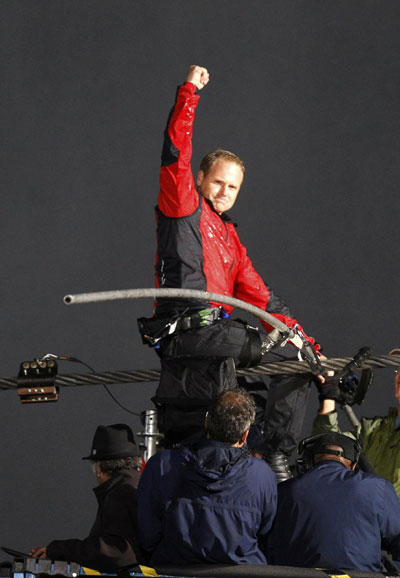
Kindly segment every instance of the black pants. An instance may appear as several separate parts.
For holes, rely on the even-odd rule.
[[[211,400],[223,390],[241,386],[254,395],[257,406],[257,422],[264,422],[265,449],[267,453],[281,451],[288,455],[297,447],[302,429],[311,380],[311,375],[243,376],[237,380],[232,365],[227,359],[233,359],[236,364],[249,356],[250,345],[249,332],[243,323],[229,319],[221,319],[212,325],[187,331],[162,340],[161,345],[158,351],[162,361],[162,370],[159,386],[153,399],[159,411],[159,427],[166,438],[166,446],[198,437],[203,433],[204,417]],[[284,357],[293,357],[295,353],[294,347],[288,346],[278,351]],[[260,358],[259,352],[255,351],[252,343],[254,366]],[[269,357],[277,358],[273,353],[262,361],[267,361]]]
[[[312,379],[309,374],[294,375],[278,375],[238,376],[239,386],[245,389],[254,396],[257,406],[257,413],[256,422],[263,423],[264,439],[264,451],[266,455],[277,452],[281,452],[289,456],[297,447],[300,441]]]
[[[255,365],[260,360],[261,340],[259,333],[251,329],[243,322],[228,318],[220,319],[211,325],[195,329],[191,329],[170,337],[164,338],[161,342],[158,351],[161,358],[169,357],[174,358],[207,358],[211,357],[218,358],[233,358],[236,363]]]

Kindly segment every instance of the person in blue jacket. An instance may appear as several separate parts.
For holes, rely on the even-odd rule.
[[[156,565],[229,564],[267,564],[266,556],[261,549],[272,524],[276,510],[277,493],[275,476],[265,461],[248,457],[246,442],[249,430],[255,416],[255,401],[243,388],[224,391],[212,404],[206,419],[207,438],[199,440],[178,449],[166,450],[153,456],[146,465],[138,489],[138,520],[140,540],[151,565]]]
[[[357,441],[341,433],[323,433],[307,438],[300,443],[299,452],[302,456],[299,461],[304,473],[298,477],[281,483],[278,489],[278,505],[277,514],[269,540],[268,550],[272,563],[286,566],[350,569],[380,572],[381,548],[392,553],[394,560],[400,560],[400,503],[392,484],[379,476],[356,469],[360,453],[360,447]]]

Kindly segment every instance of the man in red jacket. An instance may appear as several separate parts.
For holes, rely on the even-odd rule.
[[[165,131],[158,203],[156,210],[158,247],[156,266],[156,286],[166,288],[184,288],[202,290],[237,298],[269,312],[289,327],[294,328],[318,351],[319,347],[311,337],[307,337],[297,321],[288,315],[288,308],[267,286],[254,268],[227,212],[234,204],[242,184],[245,172],[244,162],[234,153],[220,149],[209,154],[203,159],[195,182],[191,168],[192,134],[195,112],[199,99],[196,90],[201,90],[209,81],[209,72],[201,66],[190,66],[184,85],[178,88],[177,97]],[[159,408],[159,423],[167,438],[168,446],[197,434],[204,421],[204,407],[219,390],[236,385],[233,359],[236,365],[247,366],[256,365],[270,346],[269,338],[245,323],[230,318],[232,307],[213,302],[165,298],[156,302],[155,315],[151,320],[139,319],[143,340],[156,347],[162,361],[162,376],[155,400]],[[261,321],[267,332],[273,329],[267,322]],[[299,387],[299,382],[290,391]]]

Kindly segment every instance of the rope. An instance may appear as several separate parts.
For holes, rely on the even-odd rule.
[[[158,382],[160,375],[160,369],[144,369],[142,370],[112,371],[93,373],[58,375],[55,378],[55,385],[63,387],[105,384],[140,383],[149,382]],[[292,360],[283,360],[285,361],[262,363],[252,368],[240,369],[235,370],[238,375],[291,374],[295,374],[310,373],[309,363]],[[400,367],[400,355],[387,355],[383,356],[371,357],[361,365],[362,369],[369,368],[373,369],[389,367],[395,368]],[[321,364],[324,370],[340,370],[354,358],[349,357],[344,358],[336,358],[321,360]],[[0,378],[0,390],[17,389],[17,378]]]

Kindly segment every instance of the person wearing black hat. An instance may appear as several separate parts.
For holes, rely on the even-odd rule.
[[[281,483],[278,487],[278,509],[269,541],[269,557],[273,563],[278,565],[319,568],[352,569],[380,572],[381,547],[391,552],[394,560],[400,560],[400,503],[392,484],[379,476],[356,469],[360,453],[360,447],[357,441],[341,433],[327,433],[308,437],[299,444],[300,457],[298,464],[301,473],[298,477]]]
[[[54,540],[49,545],[31,549],[29,554],[33,557],[76,562],[83,566],[103,572],[113,572],[136,565],[141,560],[141,551],[137,540],[136,515],[136,490],[139,480],[142,461],[130,427],[124,424],[115,424],[107,426],[98,426],[94,436],[90,455],[81,459],[91,460],[98,484],[94,490],[98,503],[98,512],[93,526],[87,538],[83,539]]]

